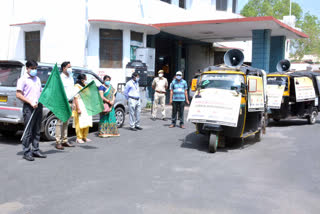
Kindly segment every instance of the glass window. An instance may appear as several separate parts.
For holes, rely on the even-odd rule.
[[[44,87],[50,75],[52,70],[53,70],[53,67],[49,66],[38,66],[37,69],[37,75],[40,79],[41,81],[42,87]]]
[[[31,32],[25,32],[25,56],[26,60],[31,60],[40,61],[40,31],[33,31]]]
[[[100,29],[100,42],[99,47],[100,67],[103,68],[122,68],[123,40],[122,31],[120,30]]]
[[[185,10],[185,0],[179,0],[179,6],[180,8],[184,8]]]
[[[232,7],[232,12],[235,13],[237,12],[237,0],[233,0]]]
[[[241,83],[244,83],[244,77],[241,75],[220,74],[219,74],[205,74],[201,76],[201,81],[200,85],[201,89],[210,88],[215,88],[222,89],[231,90],[234,88],[240,89],[241,87]]]
[[[225,11],[227,11],[227,6],[228,0],[216,0],[216,10]]]
[[[13,87],[14,87],[17,85],[17,81],[20,77],[21,73],[21,66],[4,65],[0,65],[0,86]]]
[[[283,76],[270,76],[268,77],[267,78],[267,84],[270,85],[285,85],[285,89],[283,90],[287,91],[288,89],[288,78]]]

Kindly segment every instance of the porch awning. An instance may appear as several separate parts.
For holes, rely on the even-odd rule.
[[[214,20],[194,21],[184,22],[162,23],[153,24],[153,26],[160,28],[160,30],[171,34],[187,38],[201,41],[206,42],[216,42],[239,41],[252,40],[252,30],[256,30],[271,29],[271,36],[285,36],[289,39],[308,38],[308,36],[302,32],[287,25],[272,16],[267,17],[258,17],[240,18],[226,19]]]
[[[156,34],[160,32],[160,28],[159,27],[147,24],[131,22],[117,20],[113,20],[95,19],[90,19],[88,20],[90,24],[98,24],[103,26],[107,26],[108,28],[115,29],[119,29],[130,28],[134,29],[139,32],[145,32],[148,34],[152,35]]]

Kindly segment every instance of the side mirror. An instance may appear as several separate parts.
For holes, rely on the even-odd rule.
[[[245,94],[246,88],[247,90],[247,85],[243,83],[241,83],[241,93],[244,94]]]

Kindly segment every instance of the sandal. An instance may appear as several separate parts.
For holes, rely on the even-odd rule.
[[[81,139],[77,139],[76,142],[80,144],[84,144],[85,142]]]
[[[87,138],[83,140],[86,142],[90,142],[93,141]]]

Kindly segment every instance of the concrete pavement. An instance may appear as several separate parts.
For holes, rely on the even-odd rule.
[[[277,124],[272,123],[260,143],[255,143],[248,138],[243,149],[237,144],[213,154],[208,153],[208,145],[204,136],[196,135],[193,124],[187,123],[185,129],[176,128],[168,129],[170,121],[150,121],[150,113],[144,111],[142,118],[143,131],[133,132],[128,129],[128,118],[125,127],[120,129],[121,137],[106,139],[96,137],[96,129],[91,131],[90,136],[93,142],[59,151],[54,148],[54,142],[42,142],[40,147],[48,155],[48,159],[37,159],[33,162],[28,162],[22,159],[21,146],[18,141],[20,136],[8,138],[0,137],[0,213],[54,214],[59,213],[73,214],[84,213],[124,213],[159,214],[168,213],[172,214],[219,213],[320,213],[320,163],[318,154],[320,150],[319,137],[320,124],[308,125],[306,120],[284,121]]]

